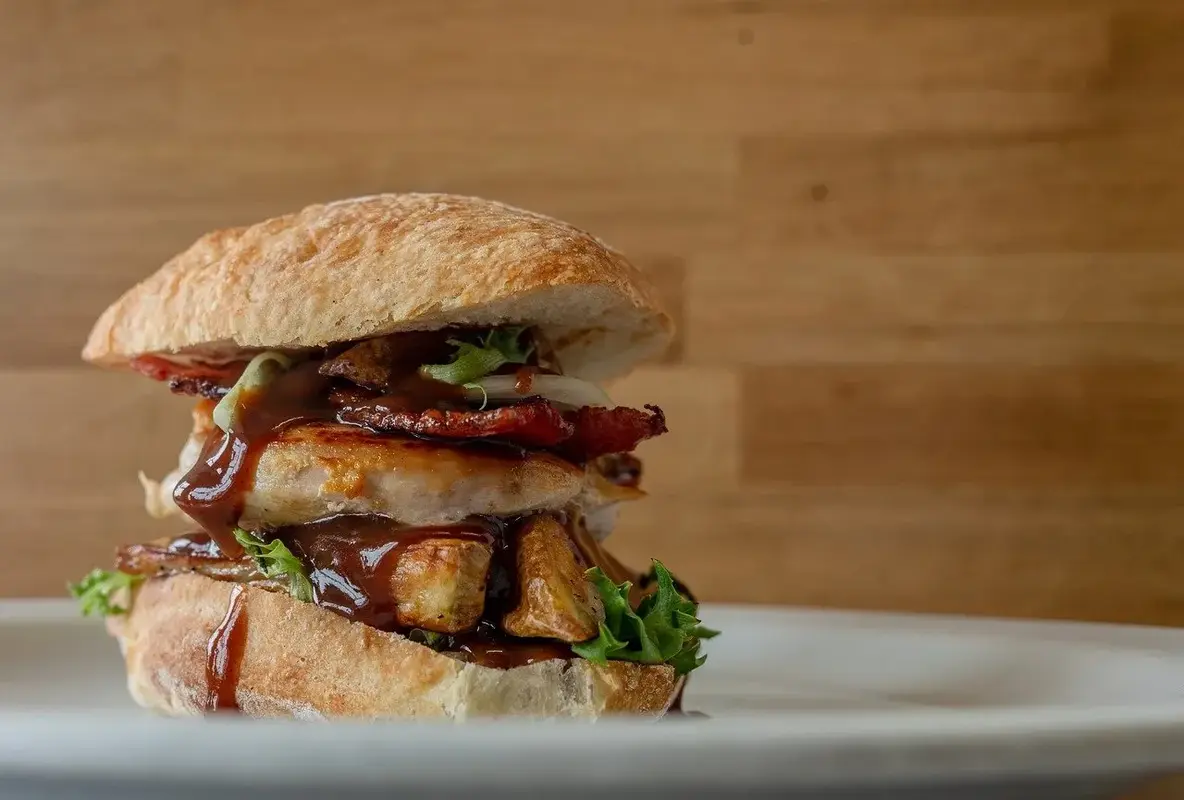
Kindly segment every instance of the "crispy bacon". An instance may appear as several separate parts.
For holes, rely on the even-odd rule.
[[[572,461],[583,462],[608,454],[631,452],[641,441],[667,432],[664,415],[658,406],[647,405],[644,409],[587,407],[564,414],[542,397],[499,408],[478,411],[429,409],[425,411],[410,411],[392,407],[375,397],[376,390],[352,386],[336,386],[330,394],[330,403],[338,408],[336,416],[341,422],[363,426],[379,432],[403,433],[446,439],[493,439],[528,448],[553,448]],[[243,369],[242,361],[226,365],[180,365],[156,356],[143,356],[132,361],[133,368],[157,380],[168,380],[171,391],[215,399],[223,396]],[[357,379],[347,358],[322,374]]]
[[[241,373],[246,362],[234,362],[223,365],[178,364],[157,356],[145,355],[132,360],[130,364],[131,368],[155,380],[168,382],[170,390],[175,393],[217,399],[226,393]]]
[[[484,411],[453,411],[431,410],[420,412],[395,410],[377,403],[344,406],[338,413],[339,421],[365,426],[382,432],[404,432],[418,435],[451,439],[491,438],[526,447],[555,448],[564,456],[575,461],[587,461],[611,453],[625,453],[634,449],[640,441],[667,432],[664,415],[659,407],[647,405],[645,411],[629,408],[583,408],[564,416],[548,401],[537,398],[522,403]]]
[[[380,402],[358,406],[346,405],[336,414],[341,422],[365,426],[382,432],[403,432],[417,435],[452,439],[491,438],[526,447],[548,448],[555,446],[573,436],[574,428],[551,403],[540,398],[521,403],[483,411],[448,411],[433,409],[420,412],[388,408]]]
[[[217,579],[244,582],[266,582],[253,560],[246,556],[232,557],[224,555],[209,539],[205,534],[191,534],[168,540],[157,540],[149,543],[125,545],[117,550],[117,568],[125,573],[149,576],[164,575],[185,572],[195,572]]]
[[[389,391],[402,379],[414,374],[420,365],[445,361],[454,348],[446,342],[448,333],[441,331],[403,333],[362,341],[325,360],[319,367],[320,374],[348,381],[360,387],[381,391]]]
[[[559,449],[562,454],[576,461],[584,461],[612,453],[625,453],[633,450],[641,441],[667,432],[664,414],[658,406],[645,405],[646,411],[624,407],[610,409],[597,407],[583,407],[565,416],[575,427],[574,435],[563,442]]]
[[[168,379],[169,390],[175,394],[180,394],[211,399],[219,399],[229,392],[229,387],[209,378],[200,378],[184,376],[178,376]]]

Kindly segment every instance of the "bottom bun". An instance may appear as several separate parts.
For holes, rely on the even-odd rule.
[[[510,669],[496,669],[459,661],[393,633],[383,632],[282,594],[249,587],[242,590],[240,625],[246,627],[233,695],[243,714],[260,717],[331,718],[464,718],[508,715],[593,718],[618,713],[660,716],[670,706],[682,681],[670,666],[611,661],[603,667],[580,658],[544,661]],[[138,589],[129,615],[108,618],[108,628],[118,639],[126,661],[130,694],[139,705],[175,716],[202,715],[208,710],[207,654],[212,635],[227,615],[237,585],[193,574],[148,580]]]

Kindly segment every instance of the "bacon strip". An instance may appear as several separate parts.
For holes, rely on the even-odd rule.
[[[331,393],[330,404],[339,406],[336,415],[341,422],[363,426],[379,432],[402,433],[446,439],[493,439],[528,448],[554,448],[563,456],[579,463],[609,454],[631,452],[641,441],[667,432],[664,414],[658,406],[646,405],[644,409],[586,407],[563,415],[547,399],[535,398],[505,407],[480,411],[458,411],[431,409],[424,411],[400,410],[370,397],[371,392],[361,388],[337,387]],[[131,362],[134,369],[157,380],[168,380],[171,391],[216,399],[223,396],[243,369],[243,362],[224,365],[180,365],[156,356],[142,356]]]
[[[147,355],[138,357],[130,362],[131,368],[155,380],[168,382],[170,390],[175,393],[217,399],[225,394],[241,374],[245,366],[245,362],[235,362],[223,365],[181,365],[158,356]]]
[[[245,555],[232,557],[222,554],[214,544],[191,544],[193,536],[182,536],[171,540],[157,540],[149,543],[125,545],[117,550],[116,564],[120,571],[149,577],[184,572],[196,572],[215,579],[245,582],[268,583],[252,559]]]
[[[574,428],[551,403],[540,398],[523,403],[482,411],[448,411],[433,409],[420,412],[391,409],[379,403],[355,406],[348,405],[339,410],[337,417],[342,422],[360,425],[383,432],[403,432],[418,435],[451,439],[491,438],[526,447],[552,448],[573,436]]]
[[[490,438],[526,447],[555,448],[564,456],[575,461],[586,461],[606,454],[630,452],[641,441],[667,432],[663,411],[656,406],[646,406],[646,411],[629,408],[583,408],[564,416],[547,400],[536,398],[519,404],[483,411],[453,411],[431,410],[419,412],[390,409],[379,402],[344,406],[337,415],[341,422],[360,425],[382,432],[402,432],[425,436],[452,439]]]
[[[560,448],[560,453],[576,461],[584,461],[612,453],[625,453],[631,451],[642,441],[667,432],[664,414],[658,406],[645,405],[646,411],[624,407],[612,408],[584,407],[567,415],[567,419],[574,425],[575,431],[573,436],[563,442]]]
[[[174,393],[217,400],[229,392],[230,387],[212,379],[178,376],[169,379],[168,384],[170,391]]]

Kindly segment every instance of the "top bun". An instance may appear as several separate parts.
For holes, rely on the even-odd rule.
[[[117,367],[145,354],[220,361],[261,349],[300,350],[405,331],[437,329],[449,325],[532,324],[548,338],[566,374],[596,380],[619,376],[666,347],[674,327],[648,280],[621,255],[589,234],[557,220],[487,200],[445,194],[386,194],[317,205],[251,226],[208,233],[110,306],[96,323],[81,355],[90,362]]]

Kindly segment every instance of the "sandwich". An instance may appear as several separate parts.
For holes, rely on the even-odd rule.
[[[174,470],[159,481],[140,474],[149,515],[186,520],[186,533],[121,546],[112,569],[96,569],[70,588],[85,612],[104,615],[125,659],[129,692],[138,705],[174,716],[230,711],[261,717],[464,718],[510,715],[596,718],[614,712],[659,717],[673,708],[688,675],[705,661],[700,642],[716,633],[702,626],[693,594],[656,559],[643,576],[618,561],[604,548],[619,506],[643,497],[637,444],[668,432],[660,407],[616,407],[600,384],[665,349],[674,328],[646,277],[618,253],[587,233],[547,217],[481,199],[436,194],[389,194],[318,205],[252,226],[209,233],[117,300],[98,319],[81,355],[94,365],[141,374],[194,399],[192,430]]]

